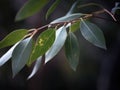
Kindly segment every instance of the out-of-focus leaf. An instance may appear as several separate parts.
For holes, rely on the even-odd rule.
[[[65,50],[66,56],[68,60],[68,62],[73,70],[76,71],[76,69],[79,63],[79,44],[77,39],[75,35],[73,34],[75,33],[70,32],[66,40],[65,45]]]
[[[42,60],[42,56],[40,56],[36,61],[33,69],[31,73],[28,77],[27,79],[29,79],[33,77],[39,69],[41,65]]]
[[[85,14],[80,13],[77,13],[73,14],[69,14],[59,18],[51,22],[51,24],[62,22],[68,22],[75,19],[79,18],[85,15]]]
[[[82,8],[88,7],[92,6],[99,7],[102,9],[104,9],[104,8],[101,4],[95,3],[86,3],[88,4],[79,5],[78,7],[79,9]]]
[[[27,30],[25,29],[18,29],[20,30],[16,30],[7,35],[1,42],[0,40],[0,48],[2,48],[12,45],[16,43],[20,40],[27,34]]]
[[[54,57],[60,50],[64,44],[66,39],[67,35],[66,27],[63,26],[59,28],[56,32],[56,36],[55,41],[50,49],[46,52],[45,57],[45,63],[46,63]]]
[[[45,54],[46,51],[51,47],[54,42],[55,38],[55,30],[51,28],[49,28],[49,29],[41,33],[37,40],[34,48],[32,54],[30,58],[29,64],[30,64],[36,60],[36,59],[44,54]]]
[[[106,49],[105,40],[103,33],[100,29],[99,27],[98,27],[94,24],[88,21],[83,21],[85,20],[81,19],[80,28],[82,34],[84,38],[90,42],[94,45],[101,48]]]
[[[75,23],[70,26],[70,31],[73,32],[74,32],[80,28],[80,26],[79,28],[80,22],[79,21]]]
[[[80,0],[76,1],[75,1],[66,15],[72,14],[76,6],[79,1]]]
[[[12,54],[12,65],[13,77],[24,67],[28,60],[32,51],[32,44],[33,46],[32,41],[33,43],[32,37],[28,37],[30,38],[27,38],[19,43],[15,48]]]
[[[19,43],[20,42],[17,43],[8,50],[0,59],[0,66],[4,65],[9,59],[10,61],[10,59],[12,56],[13,51],[15,48]]]
[[[113,7],[111,11],[114,15],[119,8],[120,11],[120,2],[116,2],[115,5],[114,9]]]
[[[24,6],[23,6],[17,14],[15,20],[18,21],[22,20],[33,15],[41,10],[49,1],[50,0],[28,0],[28,2],[26,2]]]
[[[61,0],[56,0],[48,10],[46,16],[46,20],[50,15],[55,9],[59,4]]]

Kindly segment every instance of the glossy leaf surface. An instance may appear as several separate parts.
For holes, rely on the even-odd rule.
[[[16,30],[7,35],[1,42],[0,40],[0,48],[4,48],[5,47],[10,46],[16,43],[20,40],[27,34],[27,30],[25,29],[18,29],[20,30]]]
[[[32,44],[33,46],[32,42],[32,38],[30,37],[28,38],[27,38],[19,43],[15,48],[12,54],[12,65],[13,77],[24,67],[28,60],[30,56],[32,49]]]
[[[36,61],[33,69],[31,73],[28,77],[28,79],[32,78],[37,72],[39,69],[41,65],[42,61],[42,56],[40,56]]]
[[[60,50],[63,46],[65,42],[67,35],[66,28],[63,26],[59,28],[56,32],[56,36],[55,41],[50,49],[46,52],[45,57],[45,63],[46,63],[54,57]]]
[[[88,21],[83,21],[85,20],[81,19],[80,28],[82,34],[84,38],[90,42],[94,45],[101,48],[106,49],[105,40],[103,33],[100,29],[99,27],[98,27],[94,24]]]
[[[75,33],[70,32],[66,40],[65,45],[65,51],[68,62],[69,63],[71,68],[72,68],[75,72],[78,65],[79,61],[79,51],[80,53],[79,48],[79,43],[75,35],[73,34]]]
[[[0,59],[0,66],[4,65],[9,59],[10,61],[10,59],[12,56],[13,51],[15,48],[19,43],[20,42],[17,43],[8,50]]]

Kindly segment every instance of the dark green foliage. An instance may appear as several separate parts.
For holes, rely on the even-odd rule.
[[[18,21],[22,20],[31,16],[35,14],[41,10],[48,2],[50,0],[27,0],[29,1],[25,3],[25,4],[20,10],[17,14],[15,20]]]
[[[74,34],[75,33],[70,32],[68,35],[65,45],[65,50],[66,56],[68,60],[68,62],[73,70],[76,71],[77,66],[79,62],[79,52],[80,52],[79,48],[79,44],[77,38]]]

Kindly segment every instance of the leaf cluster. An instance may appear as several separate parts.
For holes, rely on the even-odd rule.
[[[80,53],[79,48],[79,41],[76,36],[74,32],[77,32],[75,31],[80,30],[81,33],[84,38],[85,39],[94,45],[103,49],[106,49],[106,47],[104,35],[100,28],[96,25],[87,19],[93,17],[93,11],[91,14],[81,13],[73,13],[73,11],[75,8],[76,2],[75,2],[68,13],[64,16],[57,19],[53,21],[49,24],[39,28],[35,29],[28,29],[30,30],[22,29],[16,30],[7,35],[1,42],[0,40],[0,48],[2,48],[13,45],[0,59],[0,66],[4,65],[11,57],[12,63],[12,67],[13,77],[19,72],[20,72],[25,65],[30,66],[34,61],[35,63],[32,73],[29,75],[28,79],[32,77],[38,70],[41,66],[42,62],[42,57],[45,57],[45,62],[42,64],[45,64],[53,58],[58,54],[62,47],[64,47],[65,52],[67,59],[68,62],[72,70],[73,69],[75,72],[77,67],[78,66]],[[30,16],[31,16],[41,10],[44,6],[48,4],[49,0],[28,0],[25,4],[16,15],[16,21],[22,20]],[[62,0],[55,0],[55,1],[52,5],[48,10],[47,15],[46,13],[46,18],[50,17],[49,16],[55,9],[61,1]],[[33,39],[36,34],[39,30],[43,29],[46,28],[42,33],[40,33],[36,40]],[[106,12],[106,9],[103,9],[103,6],[101,11],[94,12],[96,13],[94,14],[98,14]],[[89,6],[88,4],[84,6]],[[94,4],[98,6],[100,5],[96,4]]]

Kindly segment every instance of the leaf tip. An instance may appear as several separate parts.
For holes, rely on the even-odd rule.
[[[22,19],[19,15],[18,13],[15,18],[15,22],[21,21]]]
[[[101,48],[105,49],[103,50],[107,50],[107,47],[105,46]]]

